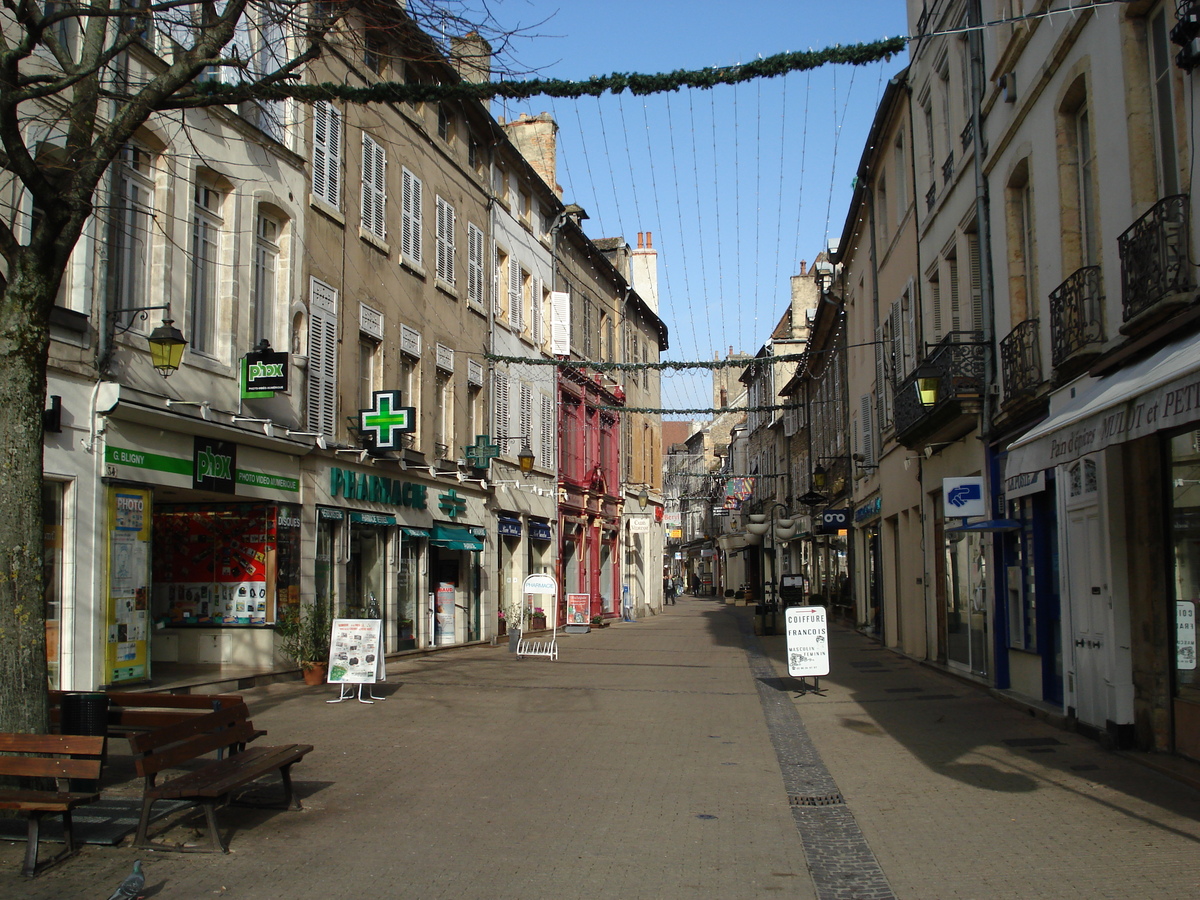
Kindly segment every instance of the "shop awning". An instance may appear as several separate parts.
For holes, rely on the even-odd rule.
[[[1069,462],[1112,445],[1200,421],[1200,342],[1190,337],[1165,347],[1148,357],[1076,390],[1076,394],[1052,412],[1049,418],[1009,446],[1005,472],[1006,478],[1039,471]]]
[[[451,526],[435,525],[430,540],[430,545],[448,549],[461,550],[482,551],[485,546],[464,528]]]
[[[1018,520],[1002,519],[994,519],[944,528],[945,533],[972,532],[982,532],[986,533],[1007,532],[1015,531],[1021,529],[1021,524]]]
[[[498,527],[497,530],[500,535],[520,537],[522,533],[522,526],[519,518],[508,516],[497,516]]]
[[[404,536],[415,538],[427,538],[429,534],[428,530],[420,528],[402,526],[401,531]]]
[[[552,533],[549,524],[534,521],[530,521],[529,526],[529,535],[531,539],[542,541],[552,541]]]

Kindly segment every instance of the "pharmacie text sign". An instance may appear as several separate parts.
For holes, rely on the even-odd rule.
[[[830,670],[826,610],[822,607],[792,607],[787,609],[785,614],[788,668],[789,675],[797,678],[828,675]]]

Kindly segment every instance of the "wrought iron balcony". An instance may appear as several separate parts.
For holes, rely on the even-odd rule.
[[[1004,389],[1004,403],[1008,404],[1021,398],[1034,395],[1043,382],[1038,335],[1038,318],[1019,323],[1000,343],[1000,351]]]
[[[1188,195],[1173,195],[1159,201],[1117,239],[1121,261],[1123,320],[1128,323],[1152,311],[1161,304],[1172,306],[1181,301],[1180,295],[1190,291],[1194,286],[1188,259],[1190,236],[1189,232]]]
[[[1060,382],[1074,374],[1089,360],[1099,353],[1106,338],[1104,323],[1104,302],[1101,267],[1089,266],[1077,270],[1049,294],[1052,364]]]
[[[929,351],[925,359],[916,370],[896,384],[894,401],[895,432],[897,441],[911,449],[925,444],[934,439],[953,439],[967,433],[974,426],[984,393],[986,345],[980,332],[951,332]],[[937,372],[936,400],[928,406],[922,403],[918,390],[918,374]]]
[[[937,198],[937,186],[935,181],[931,185],[925,196],[927,206],[927,210],[932,210]]]
[[[973,140],[974,136],[973,120],[968,118],[967,123],[960,135],[961,143],[964,153],[971,144]]]
[[[954,155],[952,150],[942,165],[942,171],[944,184],[948,187],[953,179],[955,174]]]

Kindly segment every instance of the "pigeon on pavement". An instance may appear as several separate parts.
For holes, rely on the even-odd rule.
[[[140,860],[135,860],[131,874],[125,878],[108,900],[136,900],[141,896],[141,892],[145,884],[145,880]]]

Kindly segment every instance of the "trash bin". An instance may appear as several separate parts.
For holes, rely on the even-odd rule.
[[[106,736],[109,701],[107,694],[100,692],[68,692],[63,695],[61,705],[61,730],[62,734],[93,736]],[[99,790],[99,782],[92,779],[70,779],[70,787],[71,791],[94,792]]]

